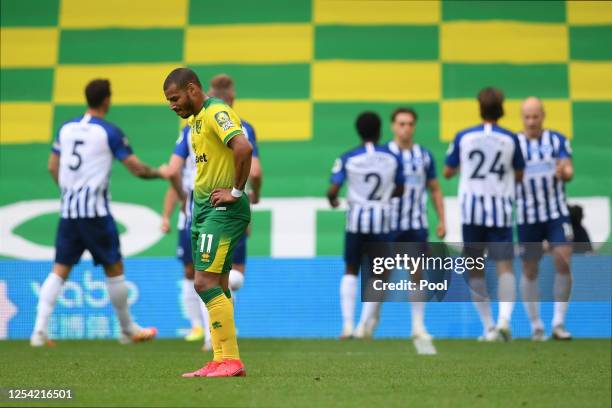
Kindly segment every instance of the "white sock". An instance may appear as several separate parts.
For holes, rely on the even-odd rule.
[[[201,317],[203,324],[204,333],[205,337],[205,342],[210,342],[211,340],[210,330],[209,325],[209,316],[208,311],[204,302],[200,299],[199,305]]]
[[[416,332],[426,332],[424,321],[425,306],[426,304],[428,293],[426,290],[419,290],[417,291],[411,292],[410,297],[411,314],[412,326],[412,335]]]
[[[499,302],[498,325],[510,322],[516,296],[516,280],[513,273],[501,273],[498,278],[498,294]]]
[[[568,301],[570,296],[572,281],[571,274],[555,274],[554,287],[554,294],[555,302],[554,304],[553,327],[565,323],[565,317],[568,307]]]
[[[340,289],[340,297],[342,317],[343,323],[345,327],[352,327],[354,323],[354,319],[357,287],[357,276],[350,274],[344,274],[341,280]]]
[[[425,329],[424,320],[425,302],[410,302],[411,308],[412,330],[413,336],[417,332],[422,332],[426,331]]]
[[[531,324],[532,332],[538,329],[543,329],[543,323],[540,317],[539,290],[537,279],[532,280],[523,275],[520,283],[523,302],[526,312]]]
[[[135,325],[130,314],[127,299],[128,301],[128,294],[129,290],[127,285],[125,282],[125,276],[123,275],[113,277],[107,277],[106,281],[106,285],[110,300],[113,305],[116,314],[119,320],[122,331],[124,334],[129,335],[133,333],[138,326]]]
[[[563,324],[565,324],[565,317],[568,307],[568,302],[554,302],[554,312],[552,324],[553,327]]]
[[[485,278],[471,278],[469,282],[472,292],[472,299],[478,312],[485,331],[486,331],[494,327],[490,303],[487,290]]]
[[[34,329],[35,333],[41,332],[42,333],[47,334],[48,330],[48,321],[53,312],[56,301],[62,289],[64,283],[63,279],[54,273],[50,273],[40,288],[38,306]]]
[[[198,326],[203,326],[200,310],[200,303],[202,302],[194,287],[194,280],[185,278],[182,283],[182,291],[181,293],[183,302],[192,328]]]
[[[378,320],[380,311],[380,302],[363,302],[362,305],[361,317],[360,318],[359,325],[363,325],[367,322],[373,320]]]

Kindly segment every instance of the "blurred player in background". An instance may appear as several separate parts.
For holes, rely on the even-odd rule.
[[[48,322],[64,283],[73,267],[80,259],[85,249],[90,252],[96,265],[102,264],[107,277],[106,287],[121,327],[120,343],[140,342],[153,339],[157,332],[155,328],[142,328],[132,320],[128,306],[128,289],[125,280],[117,227],[109,209],[109,181],[113,157],[122,162],[133,175],[145,179],[167,177],[167,168],[163,166],[157,169],[142,163],[133,152],[121,130],[104,119],[111,105],[111,90],[109,80],[98,79],[90,82],[85,89],[88,107],[85,114],[63,124],[56,136],[48,162],[48,167],[52,177],[61,189],[61,211],[55,244],[56,254],[53,269],[41,287],[34,329],[30,340],[31,346],[42,346],[48,344]]]
[[[196,165],[196,175],[194,187],[194,203],[192,215],[192,244],[195,273],[195,289],[206,305],[209,315],[214,358],[200,369],[182,376],[187,377],[226,377],[247,375],[244,366],[240,359],[234,320],[234,310],[228,283],[234,249],[244,234],[250,221],[249,201],[244,191],[250,170],[252,147],[243,133],[240,120],[231,108],[219,99],[209,97],[203,92],[200,80],[192,70],[187,68],[177,68],[168,75],[163,84],[164,92],[172,110],[181,117],[189,120]]]
[[[210,335],[208,328],[208,314],[200,298],[194,288],[194,270],[191,243],[191,214],[193,203],[193,189],[196,170],[189,125],[185,125],[181,131],[168,165],[171,183],[164,198],[162,221],[162,231],[167,234],[170,230],[170,218],[177,203],[182,203],[179,214],[178,223],[178,237],[177,256],[184,266],[184,278],[181,291],[181,297],[191,324],[191,330],[184,338],[188,341],[198,341],[204,339],[203,350],[212,350]]]
[[[510,322],[516,295],[516,281],[512,266],[513,253],[512,238],[512,214],[515,195],[515,182],[522,182],[525,164],[519,143],[515,134],[497,125],[497,121],[503,116],[503,93],[495,88],[484,88],[478,95],[482,124],[460,131],[456,136],[449,148],[444,169],[444,177],[449,178],[460,172],[459,190],[458,194],[460,203],[465,257],[482,257],[486,247],[489,258],[495,261],[498,281],[499,312],[497,326],[494,325],[485,279],[484,270],[471,270],[469,280],[473,300],[478,311],[484,328],[483,340],[490,341],[501,339],[508,341],[511,337]]]
[[[525,176],[521,182],[517,183],[517,212],[518,234],[522,252],[523,274],[521,281],[521,290],[526,310],[531,323],[532,339],[536,341],[542,341],[546,339],[543,322],[540,318],[538,282],[538,268],[542,253],[542,243],[545,239],[551,248],[556,272],[554,282],[554,314],[552,324],[552,338],[560,340],[570,340],[572,335],[565,329],[565,319],[572,282],[570,267],[573,233],[566,200],[564,183],[572,179],[574,172],[569,141],[562,134],[542,127],[545,116],[543,104],[538,98],[530,97],[523,102],[521,109],[523,131],[517,135],[526,164]]]
[[[430,191],[438,220],[436,234],[438,238],[443,238],[446,232],[443,196],[437,176],[434,158],[430,151],[418,144],[413,143],[417,120],[417,113],[411,108],[398,108],[391,115],[391,127],[394,139],[387,144],[390,151],[402,158],[405,182],[403,197],[392,198],[391,227],[396,242],[403,242],[420,243],[418,256],[427,253],[428,230],[427,213],[427,190]],[[424,314],[427,291],[412,291],[411,295],[412,335],[414,339],[432,340],[424,324]],[[421,270],[412,275],[412,281],[419,282],[421,278]]]
[[[343,184],[347,181],[348,187],[347,197],[348,205],[345,239],[345,272],[340,283],[340,296],[343,325],[341,339],[352,338],[354,329],[354,314],[357,292],[357,278],[365,243],[388,242],[390,239],[390,198],[402,194],[404,181],[402,164],[400,158],[392,153],[387,147],[377,145],[381,135],[381,119],[376,113],[366,112],[359,115],[356,122],[356,127],[362,142],[360,146],[345,153],[336,160],[332,169],[331,184],[326,195],[333,209],[339,206],[338,194]],[[376,302],[364,302],[359,326],[365,325],[376,306]]]
[[[260,194],[262,182],[262,171],[256,139],[255,131],[251,124],[242,118],[241,118],[243,134],[247,137],[253,148],[252,153],[251,166],[248,179],[249,195],[251,204],[257,204],[260,199]],[[249,231],[246,233],[236,247],[232,261],[232,267],[229,277],[229,287],[232,292],[232,297],[236,302],[235,293],[244,285],[244,278],[247,250],[246,244]],[[209,85],[209,90],[208,94],[212,97],[217,97],[224,101],[228,106],[233,107],[236,95],[234,83],[231,77],[225,74],[221,74],[212,78]]]

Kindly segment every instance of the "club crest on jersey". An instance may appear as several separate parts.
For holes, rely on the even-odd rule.
[[[196,120],[195,125],[195,131],[196,133],[200,133],[202,126],[202,121],[200,120]]]
[[[235,126],[231,119],[230,119],[229,115],[226,111],[222,111],[217,113],[216,113],[214,117],[217,122],[222,128],[225,131]]]

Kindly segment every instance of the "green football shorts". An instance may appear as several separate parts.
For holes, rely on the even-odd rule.
[[[230,205],[215,208],[206,203],[202,206],[194,202],[191,233],[192,253],[195,270],[222,274],[229,272],[231,268],[234,249],[244,234],[250,221],[250,210],[248,200],[244,194],[238,201]]]

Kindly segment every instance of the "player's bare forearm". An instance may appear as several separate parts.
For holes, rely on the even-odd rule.
[[[574,170],[573,163],[571,159],[562,159],[557,162],[556,176],[563,181],[567,182],[571,181],[574,175]]]
[[[130,172],[135,176],[144,179],[167,178],[168,167],[166,165],[162,165],[159,169],[147,165],[141,162],[136,156],[132,154],[124,159],[122,162]]]
[[[175,192],[177,197],[180,201],[185,202],[187,198],[183,189],[182,180],[182,169],[186,161],[180,156],[176,154],[172,154],[169,162],[167,168],[167,177],[170,181],[171,185]]]
[[[167,190],[165,195],[163,204],[162,217],[166,218],[170,218],[175,208],[178,201],[178,196],[176,193],[175,189],[170,186]]]
[[[175,208],[178,198],[175,189],[171,186],[169,186],[164,197],[163,207],[162,212],[162,221],[161,228],[162,232],[166,233],[170,232],[170,218]]]
[[[451,178],[457,174],[459,170],[455,167],[451,167],[447,165],[445,165],[443,172],[443,174],[446,179],[450,179]]]
[[[182,180],[182,175],[183,174],[180,173],[176,174],[172,174],[169,179],[171,186],[171,188],[174,192],[177,198],[177,200],[184,202],[188,199],[183,189]]]
[[[240,190],[244,190],[244,188],[248,179],[251,167],[252,151],[252,146],[244,135],[241,134],[234,137],[228,142],[228,146],[232,149],[234,158],[235,172],[234,187]]]
[[[336,184],[331,184],[328,190],[326,195],[331,207],[336,209],[339,205],[338,195],[340,190],[341,186]]]
[[[52,152],[49,157],[48,162],[48,170],[52,178],[56,184],[58,184],[59,172],[59,155],[53,152]]]
[[[249,177],[249,182],[251,189],[251,203],[255,204],[259,202],[261,188],[262,184],[263,174],[259,158],[253,157],[251,160],[251,165]]]
[[[244,190],[249,174],[251,165],[252,149],[251,145],[243,134],[239,134],[228,141],[228,147],[232,148],[234,159],[235,174],[233,187],[238,190]],[[210,201],[212,205],[216,207],[223,204],[228,204],[236,202],[239,199],[240,195],[235,196],[231,189],[216,188],[210,195]]]
[[[433,179],[428,182],[428,185],[434,206],[438,219],[438,224],[436,230],[436,234],[439,238],[443,238],[446,233],[445,215],[444,206],[443,195],[438,179]]]

